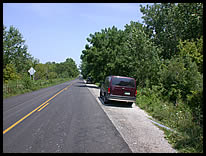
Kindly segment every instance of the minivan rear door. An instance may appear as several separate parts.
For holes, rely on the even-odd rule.
[[[112,80],[111,88],[111,92],[113,95],[128,96],[135,96],[135,80],[131,78],[117,77],[113,77]]]

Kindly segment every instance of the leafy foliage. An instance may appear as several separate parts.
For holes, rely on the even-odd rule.
[[[183,152],[203,152],[203,54],[203,3],[164,3],[156,4],[144,7],[139,10],[143,13],[143,24],[131,21],[130,24],[126,24],[124,30],[119,30],[115,27],[102,29],[100,32],[95,32],[86,38],[88,42],[80,57],[82,61],[80,67],[81,73],[85,79],[90,75],[95,82],[102,82],[107,75],[117,75],[133,77],[137,80],[138,95],[136,104],[145,109],[152,114],[152,116],[161,121],[168,126],[179,131],[178,135],[175,133],[167,136],[177,149]],[[52,79],[61,78],[76,77],[79,73],[78,69],[73,59],[67,58],[65,62],[58,63],[52,62],[48,62],[45,64],[39,63],[39,59],[34,59],[27,51],[27,46],[22,36],[18,30],[12,26],[7,30],[3,25],[3,62],[4,82],[13,81],[18,79],[22,79],[25,88],[33,88],[34,86],[27,73],[28,69],[32,66],[36,69],[35,79],[39,81],[43,80],[52,82]]]
[[[154,45],[154,44],[144,31],[144,28],[142,24],[135,22],[131,22],[130,25],[126,25],[124,31],[119,30],[115,27],[109,28],[101,31],[94,34],[90,34],[90,38],[86,40],[90,42],[90,46],[87,44],[82,52],[81,58],[82,60],[81,70],[84,77],[92,76],[96,82],[103,80],[105,76],[110,75],[115,75],[130,76],[136,78],[136,80],[144,86],[144,79],[149,78],[153,80],[157,80],[156,73],[158,69],[159,58],[158,53],[160,53],[161,49]]]
[[[12,64],[7,64],[5,68],[3,70],[3,79],[7,84],[8,80],[12,80],[19,79],[20,78],[16,71],[16,69],[14,65]]]
[[[191,61],[192,60],[188,57],[181,57],[177,56],[173,58],[164,62],[167,62],[160,67],[160,71],[158,73],[160,76],[159,83],[163,84],[163,88],[164,87],[166,91],[164,93],[165,96],[168,95],[170,100],[174,102],[182,97],[185,101],[187,96],[187,95],[191,93],[191,91],[197,91],[201,89],[203,79],[202,75],[198,72],[198,69],[196,63]]]
[[[73,59],[69,58],[67,58],[65,62],[59,63],[52,62],[48,62],[44,64],[40,63],[38,59],[34,59],[27,51],[28,47],[25,44],[25,40],[24,40],[22,35],[16,27],[10,26],[9,30],[7,30],[6,26],[3,26],[3,64],[4,82],[8,83],[8,81],[12,80],[23,79],[27,88],[31,87],[31,82],[28,80],[29,78],[28,70],[32,67],[36,70],[35,77],[36,80],[41,79],[54,79],[60,77],[64,78],[71,77],[76,77],[79,73],[78,69]]]
[[[163,48],[162,57],[165,59],[169,59],[176,54],[178,50],[177,47],[179,40],[195,39],[200,38],[203,33],[203,4],[201,3],[177,3],[179,4],[171,3],[167,3],[157,4],[155,3],[154,5],[143,7],[142,6],[140,10],[145,15],[142,17],[146,25],[148,32],[147,30],[148,33],[157,45],[162,47]]]
[[[198,71],[202,73],[203,73],[203,36],[199,37],[201,38],[198,38],[195,42],[193,38],[191,41],[187,40],[183,41],[181,39],[178,46],[177,46],[179,50],[179,55],[183,57],[188,56],[192,59],[192,61],[196,63],[198,67]]]
[[[15,66],[18,73],[25,72],[26,72],[29,67],[28,61],[32,61],[33,58],[31,56],[27,51],[28,48],[26,44],[25,46],[25,41],[22,36],[18,29],[14,28],[16,27],[11,26],[8,31],[7,31],[5,26],[3,26],[3,64],[3,68],[5,68],[7,64],[12,64]]]
[[[179,131],[181,134],[176,137],[173,134],[168,137],[178,150],[185,152],[202,152],[203,142],[203,136],[202,132],[203,122],[203,3],[166,3],[156,4],[144,7],[139,10],[143,13],[143,19],[144,25],[140,23],[131,21],[130,24],[126,24],[124,30],[119,30],[115,27],[102,29],[101,32],[97,32],[90,34],[87,40],[90,44],[86,44],[81,56],[81,72],[84,78],[91,76],[98,83],[104,80],[107,75],[117,75],[133,77],[136,79],[138,91],[137,104],[152,114],[152,116],[161,121],[168,126]]]

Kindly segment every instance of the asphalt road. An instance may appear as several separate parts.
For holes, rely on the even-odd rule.
[[[82,80],[77,79],[75,80],[29,93],[9,98],[3,100],[3,153],[39,153],[43,152],[48,153],[53,153],[57,152],[64,153],[70,152],[75,153],[94,153],[130,153],[131,151],[129,147],[108,117],[98,104],[95,98],[88,89]]]

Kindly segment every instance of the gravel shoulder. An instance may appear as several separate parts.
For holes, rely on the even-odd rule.
[[[86,84],[88,89],[93,95],[96,99],[98,103],[105,112],[114,125],[121,135],[130,148],[132,152],[137,153],[177,153],[177,151],[171,147],[171,146],[168,142],[164,137],[164,132],[157,127],[152,122],[149,118],[153,118],[150,116],[145,112],[133,103],[132,107],[129,107],[125,106],[122,102],[121,104],[114,102],[116,103],[110,103],[105,105],[99,96],[100,91],[98,87],[96,85],[92,84]]]

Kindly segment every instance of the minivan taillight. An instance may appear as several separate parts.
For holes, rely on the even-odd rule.
[[[137,89],[135,92],[135,97],[137,94]]]
[[[108,88],[108,94],[110,94],[110,88]]]

